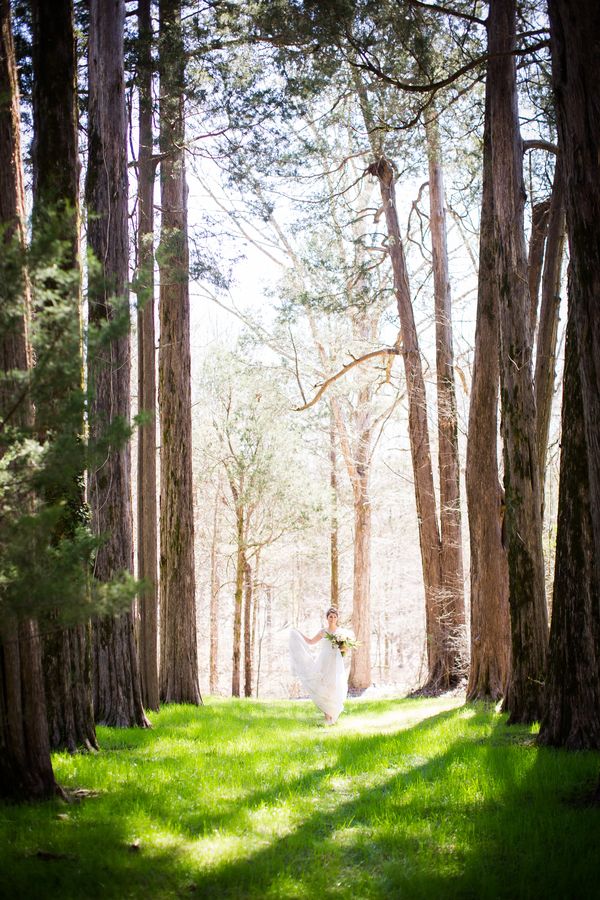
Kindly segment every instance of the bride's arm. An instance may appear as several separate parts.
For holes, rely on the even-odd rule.
[[[304,635],[301,635],[308,644],[315,644],[322,639],[324,632],[322,628],[313,638],[309,638]]]

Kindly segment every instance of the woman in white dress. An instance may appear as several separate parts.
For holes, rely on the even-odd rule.
[[[342,711],[348,688],[346,672],[343,659],[343,652],[327,638],[327,634],[336,635],[338,625],[338,614],[336,609],[332,607],[326,613],[327,629],[322,629],[312,638],[308,638],[295,629],[290,629],[289,644],[292,673],[298,678],[314,703],[324,713],[326,725],[334,725]],[[316,656],[310,645],[318,645]]]

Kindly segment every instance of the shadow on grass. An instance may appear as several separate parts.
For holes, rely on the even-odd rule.
[[[576,809],[563,801],[575,785],[595,776],[599,754],[567,754],[533,746],[529,729],[509,728],[483,704],[434,714],[418,724],[394,733],[364,735],[316,729],[308,709],[254,709],[242,703],[208,705],[197,718],[189,708],[165,709],[154,732],[138,732],[126,759],[132,767],[144,765],[150,742],[157,774],[166,772],[167,786],[159,790],[141,780],[113,784],[110,796],[88,801],[71,811],[52,803],[29,809],[19,823],[20,831],[40,829],[40,815],[48,827],[45,848],[69,858],[44,861],[22,854],[32,848],[25,838],[2,851],[1,897],[149,897],[264,898],[268,897],[441,898],[593,898],[599,896],[600,872],[597,851],[600,834],[600,811]],[[247,773],[248,793],[235,792],[218,800],[204,794],[203,769],[210,768],[225,784],[232,763]],[[161,736],[168,734],[179,744],[198,743],[198,754],[184,771]],[[268,784],[261,785],[262,769],[277,742],[287,764],[270,771]],[[267,733],[259,751],[245,748],[244,737],[258,720]],[[143,822],[161,838],[134,849],[135,830]],[[223,740],[238,750],[236,758],[220,755]],[[107,763],[121,757],[120,746],[105,754]],[[213,850],[231,841],[230,856]],[[261,815],[271,822],[261,834]],[[272,826],[281,813],[279,832]],[[4,821],[11,811],[0,808]]]

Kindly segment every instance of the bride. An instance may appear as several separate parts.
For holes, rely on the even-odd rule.
[[[324,713],[326,725],[334,725],[342,711],[348,688],[346,672],[343,659],[343,651],[331,638],[336,635],[338,624],[338,611],[332,607],[326,612],[327,628],[321,630],[312,638],[308,638],[295,629],[290,630],[289,645],[292,673],[298,678],[314,703]],[[316,655],[308,646],[319,644]]]

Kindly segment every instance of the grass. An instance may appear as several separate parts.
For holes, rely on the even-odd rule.
[[[101,752],[96,755],[55,755],[57,779],[72,791],[80,790],[80,802],[16,807],[0,805],[0,896],[15,898],[120,898],[328,898],[491,898],[600,898],[600,808],[585,802],[600,773],[600,753],[571,754],[535,747],[532,728],[507,728],[504,717],[481,705],[460,706],[455,698],[349,702],[337,727],[324,729],[310,703],[209,700],[204,708],[168,707],[152,717],[151,731],[99,729]]]

